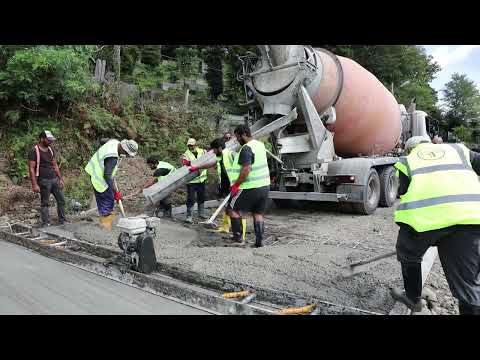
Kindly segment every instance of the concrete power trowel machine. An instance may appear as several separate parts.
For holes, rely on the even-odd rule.
[[[154,271],[156,267],[156,257],[154,245],[154,239],[156,235],[153,224],[154,218],[132,217],[120,218],[116,227],[122,231],[118,238],[118,244],[123,253],[121,257],[121,262],[132,270],[148,274]]]

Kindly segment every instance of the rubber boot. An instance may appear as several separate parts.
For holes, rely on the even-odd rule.
[[[400,302],[407,306],[412,312],[421,312],[424,306],[421,299],[415,302],[410,299],[407,295],[406,292],[398,288],[395,288],[391,290],[391,295],[395,300]]]
[[[100,225],[103,229],[108,230],[112,230],[112,223],[116,216],[115,214],[111,214],[109,215],[100,217]]]
[[[243,247],[245,246],[245,242],[241,239],[243,231],[242,228],[242,222],[240,218],[236,219],[237,218],[232,218],[231,221],[233,237],[232,239],[234,243],[226,246],[239,247]]]
[[[172,207],[171,205],[169,206],[165,209],[163,211],[163,217],[166,218],[170,218],[171,220],[172,216]]]
[[[185,222],[190,224],[193,223],[192,210],[192,208],[187,208],[187,213],[186,217]]]
[[[201,219],[208,219],[208,218],[205,214],[204,203],[200,204],[198,204],[198,214]]]
[[[255,242],[255,247],[258,248],[259,248],[263,246],[262,241],[263,243],[264,227],[264,222],[262,221],[254,221]]]
[[[231,223],[230,216],[229,218],[228,214],[224,213],[223,217],[222,226],[221,226],[214,232],[229,233],[230,231],[230,227]]]
[[[422,278],[421,263],[401,263],[402,273],[404,284],[405,291],[404,292],[398,289],[392,289],[392,297],[398,301],[402,302],[414,312],[418,312],[422,311],[422,304],[421,300],[422,290]]]
[[[242,219],[242,241],[245,242],[246,240],[246,235],[247,221],[246,219]]]

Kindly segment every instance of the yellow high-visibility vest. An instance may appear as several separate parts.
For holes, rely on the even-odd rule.
[[[242,146],[242,150],[246,146],[250,147],[254,155],[254,162],[251,166],[251,170],[246,180],[241,184],[240,189],[250,189],[264,187],[270,185],[270,175],[266,151],[264,144],[260,141],[256,140],[252,140]],[[232,174],[230,179],[232,184],[238,179],[242,166],[238,163],[241,149],[235,157],[233,165],[231,169]]]
[[[394,216],[396,222],[408,224],[418,232],[422,232],[440,229],[455,225],[461,225],[480,224],[480,183],[477,175],[473,170],[470,163],[470,150],[461,144],[418,144],[407,157],[403,157],[394,165],[398,170],[410,178],[410,183],[407,193],[403,195]]]
[[[195,157],[193,153],[188,149],[184,154],[184,156],[189,159],[187,160],[193,161],[197,159],[205,154],[205,150],[201,149],[202,148],[197,148],[197,157]],[[204,183],[207,179],[207,169],[205,169],[200,171],[200,175],[188,183],[191,184],[200,183]]]
[[[93,155],[84,170],[90,175],[92,184],[96,191],[100,193],[104,192],[108,189],[108,185],[104,178],[104,160],[109,157],[119,158],[118,149],[118,144],[120,143],[118,140],[112,139],[100,147],[98,151]],[[118,160],[117,164],[113,170],[112,177],[116,175],[118,168]]]

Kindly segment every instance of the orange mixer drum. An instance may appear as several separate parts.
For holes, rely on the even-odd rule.
[[[399,105],[394,97],[374,75],[352,60],[344,57],[338,57],[343,71],[343,85],[337,66],[331,56],[322,51],[316,51],[323,64],[323,73],[322,80],[317,89],[310,92],[317,111],[321,114],[332,100],[332,95],[326,96],[326,94],[334,94],[338,86],[341,86],[341,91],[335,106],[337,119],[335,124],[327,128],[334,133],[334,141],[337,155],[341,156],[372,155],[382,155],[392,150],[399,141],[402,129]]]

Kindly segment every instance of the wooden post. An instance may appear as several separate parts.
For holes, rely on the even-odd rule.
[[[120,82],[120,78],[121,72],[120,74],[121,66],[121,45],[114,45],[114,61],[115,69],[117,84],[121,83]]]
[[[188,110],[188,106],[189,96],[190,88],[188,84],[185,84],[186,88],[185,93],[185,100],[184,107],[185,105],[185,110]]]

